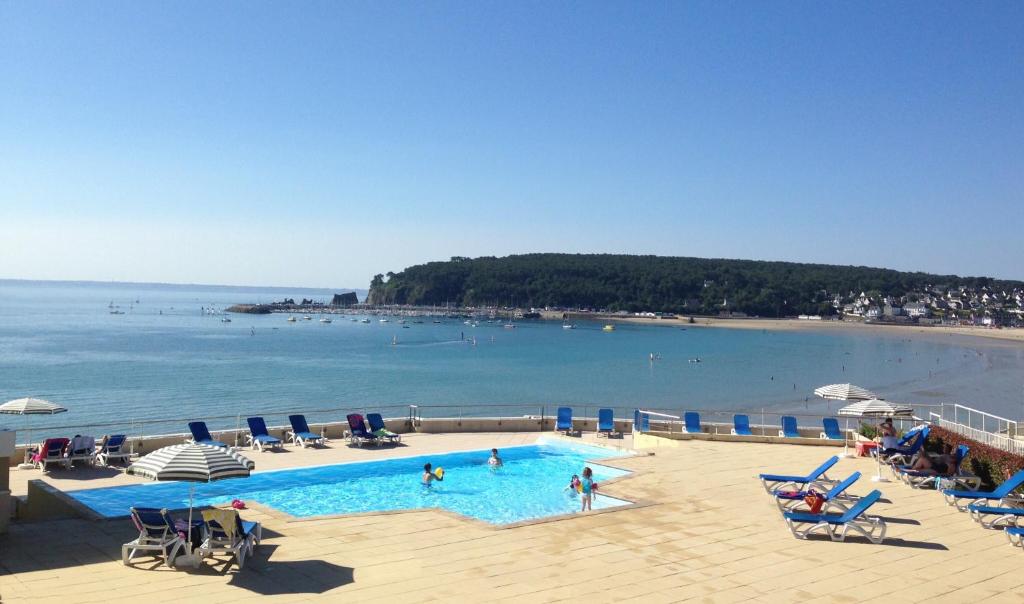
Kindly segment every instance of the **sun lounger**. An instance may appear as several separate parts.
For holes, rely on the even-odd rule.
[[[633,429],[642,433],[650,431],[650,417],[647,413],[642,413],[639,409],[635,409],[634,414]]]
[[[127,435],[119,434],[117,435],[105,436],[101,443],[100,448],[96,456],[97,462],[102,465],[109,466],[114,461],[129,461],[131,455],[127,448]]]
[[[844,440],[844,436],[840,430],[838,422],[835,418],[823,418],[823,427],[824,431],[820,434],[820,439],[835,440]]]
[[[933,471],[910,470],[907,466],[892,465],[893,475],[915,488],[934,488],[940,480],[951,482],[954,489],[976,491],[980,486],[981,481],[980,477],[967,473],[962,469],[962,465],[966,458],[969,451],[969,446],[960,444],[957,448],[955,456],[955,466],[951,475],[940,475]]]
[[[967,511],[969,504],[973,502],[988,506],[987,502],[1003,500],[1024,483],[1024,470],[1021,470],[1002,483],[998,488],[992,491],[975,491],[947,489],[942,492],[948,504],[956,506],[959,511]]]
[[[228,448],[227,444],[214,439],[203,421],[195,421],[188,424],[194,442],[198,444],[203,444],[213,446]]]
[[[684,425],[686,433],[695,434],[703,433],[701,426],[699,413],[695,412],[686,412],[684,415]]]
[[[380,413],[368,413],[366,419],[370,432],[379,439],[386,439],[393,444],[401,441],[401,435],[388,430]]]
[[[262,417],[251,417],[246,419],[249,429],[249,435],[247,435],[247,440],[252,448],[256,449],[263,452],[267,446],[272,449],[283,447],[283,442],[279,439],[269,434],[265,421]]]
[[[897,446],[892,450],[888,450],[877,452],[881,457],[882,461],[895,465],[905,465],[909,463],[912,457],[918,453],[923,447],[931,430],[927,425],[910,430],[897,442]]]
[[[70,462],[66,456],[66,450],[70,442],[68,438],[50,438],[45,440],[38,451],[33,457],[33,461],[37,467],[41,467],[44,472],[48,471],[50,465],[55,465],[70,469]]]
[[[851,529],[861,534],[873,543],[878,544],[883,541],[886,530],[886,523],[880,518],[867,516],[863,513],[882,497],[880,491],[874,490],[866,496],[857,501],[850,509],[841,514],[811,514],[800,512],[785,512],[784,516],[789,527],[794,536],[801,539],[805,539],[812,533],[822,529],[834,541],[844,541],[848,533]],[[799,528],[805,525],[812,525],[806,528]],[[837,531],[841,526],[842,532]]]
[[[292,428],[289,434],[292,440],[293,444],[297,444],[304,449],[308,445],[314,445],[323,444],[324,438],[320,435],[315,433],[310,430],[304,415],[299,414],[297,415],[290,415],[288,419]]]
[[[75,435],[68,444],[67,451],[68,464],[71,465],[78,461],[83,461],[90,465],[94,465],[96,461],[96,449],[94,436],[87,436]]]
[[[765,489],[769,494],[773,494],[782,487],[791,485],[796,486],[805,485],[809,488],[813,486],[827,487],[830,488],[836,481],[829,479],[826,474],[827,470],[836,464],[839,460],[838,456],[832,456],[815,469],[805,476],[780,475],[772,474],[760,474],[759,477]]]
[[[348,414],[347,419],[349,426],[349,437],[350,443],[360,447],[364,444],[370,444],[379,445],[383,440],[377,437],[366,429],[363,416],[359,414]]]
[[[598,411],[597,435],[603,434],[608,437],[615,433],[614,422],[614,413],[612,409],[608,408],[603,408]]]
[[[845,491],[862,476],[860,471],[856,471],[826,492],[815,491],[823,496],[824,504],[821,511],[825,512],[834,507],[845,512],[849,508],[842,500],[851,500]],[[809,495],[809,490],[785,491],[776,490],[774,493],[777,505],[781,511],[797,511],[802,505],[806,505],[804,498]]]
[[[167,509],[143,508],[132,508],[131,510],[131,518],[136,527],[140,532],[136,539],[122,546],[122,563],[127,566],[135,555],[139,552],[154,552],[157,557],[162,558],[169,567],[173,565],[173,560],[185,545],[184,541],[180,538]]]
[[[1024,527],[1009,527],[1005,529],[1005,533],[1011,545],[1018,546],[1024,545]]]
[[[972,519],[979,523],[985,528],[993,529],[1003,526],[1016,526],[1021,519],[1024,519],[1024,507],[996,506],[992,506],[975,503],[967,506],[967,509]]]
[[[744,414],[734,415],[734,426],[731,431],[731,435],[754,436],[750,428],[749,417]]]
[[[206,533],[203,542],[197,552],[202,559],[220,553],[225,553],[234,556],[240,569],[244,567],[245,558],[253,553],[255,547],[261,540],[262,526],[257,522],[247,522],[242,520],[237,510],[212,509],[202,511],[202,516],[206,526]]]
[[[559,407],[557,410],[556,424],[555,431],[563,432],[566,436],[571,436],[575,433],[572,420],[572,409],[568,407]]]
[[[792,438],[800,438],[801,436],[799,432],[796,418],[792,416],[783,416],[781,419],[781,429],[779,432],[779,437]]]

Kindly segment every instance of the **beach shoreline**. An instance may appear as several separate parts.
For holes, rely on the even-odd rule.
[[[873,333],[911,337],[944,335],[981,338],[1006,342],[1024,343],[1024,329],[975,327],[933,326],[869,323],[849,321],[755,318],[727,318],[694,316],[691,324],[689,316],[672,319],[626,316],[569,313],[570,318],[644,325],[653,325],[680,328],[716,328],[779,331],[809,331],[826,332]],[[562,321],[562,312],[544,310],[542,319]]]

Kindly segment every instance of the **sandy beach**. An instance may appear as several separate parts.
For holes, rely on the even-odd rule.
[[[584,315],[580,314],[571,316],[577,319],[675,327],[725,328],[738,329],[783,331],[818,331],[855,330],[859,332],[872,332],[905,337],[929,337],[939,335],[976,337],[1013,342],[1024,343],[1024,329],[973,327],[933,326],[868,323],[852,321],[824,321],[789,319],[696,317],[691,324],[688,317],[668,319],[606,315]],[[546,311],[542,315],[544,319],[562,320],[562,312]]]

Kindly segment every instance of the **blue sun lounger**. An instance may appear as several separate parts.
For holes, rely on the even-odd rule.
[[[840,430],[838,422],[835,418],[823,418],[823,431],[820,436],[821,439],[836,440],[844,440],[844,437]]]
[[[96,456],[97,463],[108,467],[114,460],[126,461],[130,461],[131,454],[126,448],[127,439],[126,435],[119,434],[109,436],[102,441],[100,449]]]
[[[559,407],[557,411],[556,424],[555,431],[563,432],[566,435],[570,436],[574,434],[572,419],[572,409],[568,407]]]
[[[799,432],[796,418],[792,416],[783,416],[781,419],[781,429],[779,432],[779,437],[792,438],[800,438],[801,436]]]
[[[970,502],[980,502],[999,501],[1009,496],[1011,492],[1024,484],[1024,470],[1021,470],[1002,483],[998,488],[992,491],[975,491],[947,489],[943,491],[944,498],[949,505],[954,505],[959,511],[967,511]]]
[[[892,465],[894,476],[900,479],[915,488],[935,487],[940,479],[952,482],[955,489],[975,491],[980,487],[981,478],[964,472],[961,467],[969,452],[969,446],[961,444],[957,448],[955,456],[955,467],[953,473],[948,476],[939,475],[934,472],[911,470],[906,466]]]
[[[805,476],[780,475],[772,474],[760,474],[759,477],[767,493],[772,494],[782,486],[795,485],[793,486],[804,485],[809,487],[817,485],[831,487],[836,481],[829,479],[826,474],[827,470],[836,464],[839,460],[838,456],[832,456],[815,469]]]
[[[299,414],[297,415],[290,415],[288,419],[292,428],[289,434],[292,440],[293,444],[298,444],[302,449],[309,445],[314,445],[323,444],[324,438],[319,434],[312,432],[309,428],[304,415]]]
[[[1002,526],[1017,526],[1018,521],[1024,518],[1024,507],[992,506],[976,503],[968,505],[967,509],[970,514],[971,518],[980,524],[985,528],[991,529],[998,528]]]
[[[615,433],[614,422],[614,413],[612,409],[608,408],[603,408],[598,410],[598,417],[597,434],[603,434],[608,437]]]
[[[252,448],[256,449],[263,453],[265,447],[270,447],[271,449],[283,447],[283,442],[279,439],[270,435],[263,417],[249,417],[247,421],[250,433],[247,437],[247,439]]]
[[[369,431],[375,436],[380,439],[386,439],[391,443],[397,443],[401,441],[401,435],[388,430],[384,421],[380,413],[368,413],[366,416],[366,421],[369,426]]]
[[[686,412],[684,415],[684,426],[687,433],[692,434],[699,434],[703,432],[701,426],[699,413],[695,412]]]
[[[874,490],[866,496],[862,498],[848,510],[841,514],[812,514],[800,512],[785,512],[784,516],[789,527],[794,536],[801,539],[806,539],[809,534],[822,529],[834,541],[844,541],[848,533],[851,529],[861,534],[873,543],[878,544],[883,541],[887,526],[882,518],[865,516],[864,512],[877,502],[881,495],[880,491]],[[806,528],[799,528],[805,525],[812,525]],[[841,526],[842,532],[837,531]]]
[[[909,463],[910,459],[920,451],[925,443],[930,432],[928,425],[920,428],[915,428],[907,432],[898,442],[894,450],[889,450],[881,451],[882,461],[895,465],[904,465]]]
[[[214,439],[203,421],[195,421],[188,424],[194,443],[227,448],[227,444]]]
[[[125,566],[129,565],[132,558],[139,552],[148,552],[162,559],[168,567],[172,567],[175,558],[184,546],[184,541],[180,539],[174,523],[166,509],[131,507],[130,512],[133,523],[140,532],[136,539],[122,545],[122,561]]]
[[[845,492],[850,486],[858,480],[861,475],[860,471],[856,471],[848,477],[834,486],[826,492],[822,493],[824,500],[822,513],[833,507],[838,508],[845,512],[848,508],[840,499],[851,500]],[[805,505],[804,498],[809,494],[809,490],[789,491],[776,490],[774,493],[777,505],[781,511],[796,511],[801,505]]]
[[[734,426],[731,431],[731,435],[754,436],[750,428],[749,417],[744,414],[736,414],[734,417]]]

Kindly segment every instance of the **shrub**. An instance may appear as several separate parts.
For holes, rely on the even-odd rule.
[[[1010,453],[965,437],[955,432],[933,425],[929,433],[929,439],[924,448],[930,452],[940,452],[944,444],[949,444],[955,447],[961,444],[967,445],[970,449],[967,460],[971,472],[982,479],[987,486],[993,488],[1004,481],[1006,477],[1024,469],[1024,456]]]
[[[861,435],[870,440],[875,439],[878,435],[878,429],[876,426],[867,424],[862,422],[859,427],[858,431]]]

